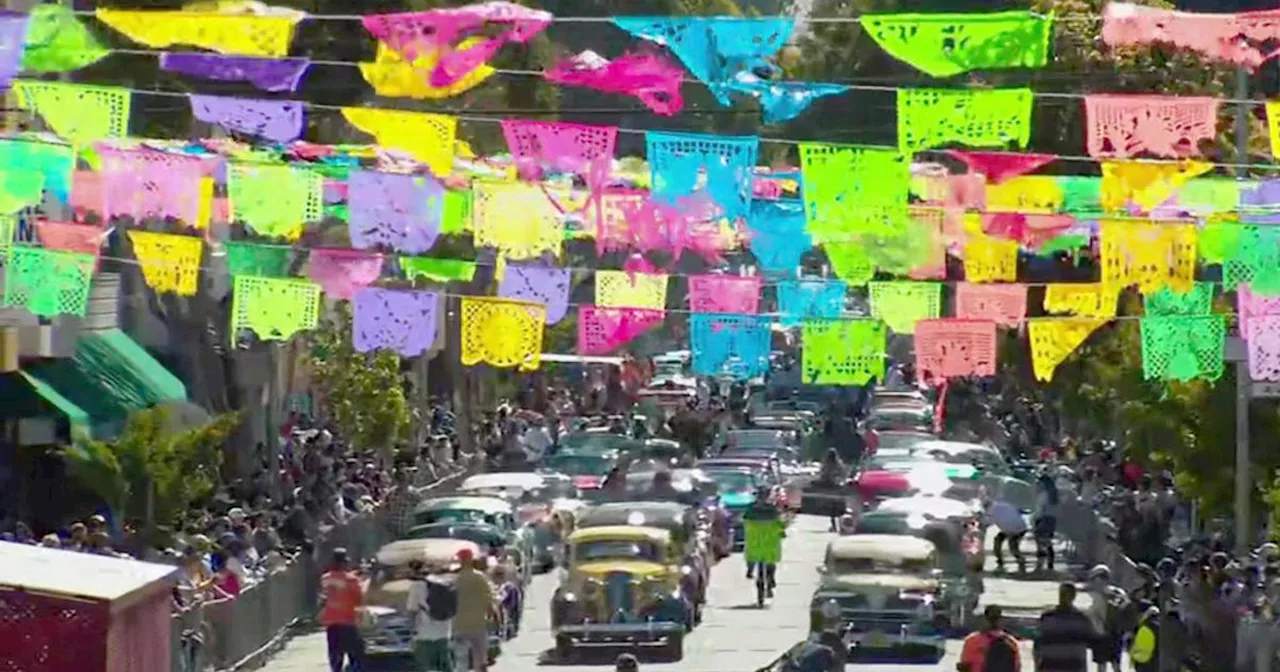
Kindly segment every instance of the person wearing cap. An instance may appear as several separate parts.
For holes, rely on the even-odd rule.
[[[469,653],[470,669],[477,672],[488,672],[488,644],[489,622],[495,611],[493,587],[485,575],[476,568],[477,559],[471,549],[465,548],[456,554],[460,567],[455,584],[458,603],[458,609],[454,619],[454,638],[465,644]]]
[[[344,662],[349,661],[358,671],[364,669],[364,643],[358,627],[358,612],[364,601],[364,591],[359,577],[349,566],[346,548],[334,548],[330,569],[321,576],[321,588],[323,604],[320,616],[321,623],[326,629],[328,656],[331,672],[343,672]]]
[[[998,605],[989,605],[984,609],[981,629],[972,633],[965,638],[957,668],[958,672],[1018,672],[1021,668],[1021,661],[1018,652],[1018,640],[1002,629],[1002,611]],[[995,656],[987,657],[995,646],[1003,646],[1012,652],[1012,656],[998,662]]]

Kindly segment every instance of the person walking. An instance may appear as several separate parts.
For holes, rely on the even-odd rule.
[[[1051,572],[1055,570],[1055,557],[1054,540],[1056,535],[1058,510],[1060,498],[1057,486],[1052,476],[1047,473],[1042,473],[1037,482],[1037,497],[1034,518],[1034,535],[1037,547],[1037,570],[1046,569]]]
[[[458,597],[453,587],[424,574],[422,562],[416,561],[410,565],[414,578],[410,588],[406,605],[407,613],[413,614],[415,623],[413,642],[413,651],[417,672],[454,672],[455,668],[452,651],[453,620],[458,610]]]
[[[1135,672],[1158,672],[1160,665],[1157,654],[1160,636],[1159,617],[1159,610],[1153,606],[1143,611],[1129,646],[1129,656],[1134,668]]]
[[[328,656],[331,672],[344,672],[344,663],[348,661],[355,672],[364,670],[365,649],[363,640],[357,625],[358,611],[363,606],[364,592],[359,576],[350,568],[346,548],[334,548],[330,569],[322,575],[320,582],[323,602],[320,619],[326,631]]]
[[[1002,629],[1002,612],[998,605],[989,605],[984,609],[982,628],[965,638],[956,672],[1021,672],[1021,662],[1018,650],[1018,640]]]
[[[1095,639],[1093,625],[1087,616],[1073,605],[1078,591],[1072,583],[1062,583],[1059,588],[1058,606],[1040,615],[1037,638],[1034,643],[1033,655],[1037,672],[1087,672],[1088,652]]]
[[[475,672],[488,672],[488,645],[489,619],[496,612],[493,587],[483,572],[476,569],[477,560],[471,549],[463,549],[456,554],[460,567],[455,584],[458,606],[454,621],[455,638],[465,644],[470,661],[469,669]]]
[[[997,534],[994,540],[994,551],[998,571],[1004,571],[1005,567],[1003,549],[1006,543],[1021,575],[1026,572],[1026,561],[1021,549],[1021,543],[1027,532],[1029,527],[1021,511],[1003,498],[999,498],[989,503],[987,513],[988,523],[997,527]]]

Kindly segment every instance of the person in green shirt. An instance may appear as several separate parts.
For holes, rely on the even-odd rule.
[[[743,515],[745,542],[744,554],[748,570],[748,577],[752,576],[754,571],[760,571],[767,583],[766,588],[767,596],[772,597],[776,582],[776,568],[782,558],[782,541],[785,536],[785,523],[779,510],[772,502],[772,494],[768,488],[761,488],[757,495],[755,503]]]

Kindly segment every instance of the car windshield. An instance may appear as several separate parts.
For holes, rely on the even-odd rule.
[[[914,561],[899,561],[879,560],[868,558],[844,558],[834,560],[831,569],[835,574],[846,574],[869,573],[915,575],[927,573],[933,569],[932,563],[926,560]]]
[[[726,437],[726,444],[732,448],[766,448],[785,445],[785,437],[783,433],[777,430],[744,430],[729,432]]]
[[[492,524],[497,523],[497,517],[482,511],[470,509],[443,509],[421,512],[415,515],[415,524],[420,525],[439,523],[480,522]]]
[[[716,483],[721,493],[755,492],[758,486],[756,479],[753,474],[743,471],[710,471],[706,474]]]
[[[604,475],[609,469],[612,463],[607,457],[592,455],[561,454],[549,458],[546,462],[546,469],[571,476],[591,476]]]
[[[907,449],[926,441],[935,440],[937,437],[928,434],[920,433],[899,433],[887,432],[878,436],[878,449]]]
[[[860,518],[856,523],[854,529],[854,534],[873,534],[906,535],[911,533],[911,529],[905,516],[872,516],[868,515]]]
[[[614,448],[628,440],[626,436],[604,432],[582,432],[571,434],[562,438],[560,444],[561,450],[582,452],[603,451]]]
[[[574,556],[576,562],[586,562],[610,559],[625,560],[638,560],[654,562],[660,562],[660,550],[656,544],[644,541],[612,540],[598,540],[578,543],[575,547]]]
[[[416,527],[410,530],[407,538],[414,539],[439,538],[447,538],[465,540],[475,542],[486,551],[498,545],[497,540],[491,530],[468,526],[431,525],[423,527]]]

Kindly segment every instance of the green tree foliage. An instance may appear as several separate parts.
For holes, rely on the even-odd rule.
[[[81,438],[61,451],[70,473],[106,503],[118,520],[128,517],[145,519],[147,532],[155,529],[155,525],[174,524],[190,505],[213,494],[219,482],[223,443],[240,423],[240,414],[232,413],[217,416],[197,427],[176,427],[166,409],[158,406],[131,414],[124,431],[117,438],[106,442]]]
[[[409,404],[404,390],[401,372],[401,358],[393,352],[381,350],[370,353],[357,353],[352,344],[352,316],[346,302],[336,304],[334,313],[323,325],[308,334],[310,353],[308,359],[312,382],[319,395],[323,411],[343,436],[360,448],[375,448],[389,456],[398,443],[409,438],[412,426]]]

